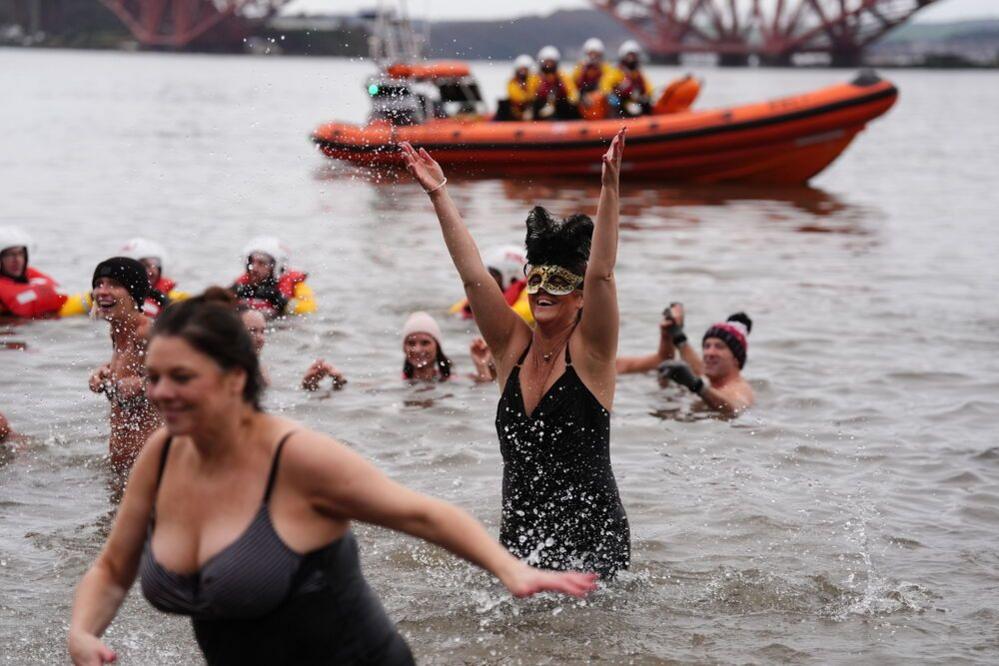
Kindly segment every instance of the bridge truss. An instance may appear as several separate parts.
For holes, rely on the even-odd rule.
[[[617,20],[641,41],[654,58],[675,62],[682,53],[716,53],[723,64],[746,64],[753,55],[767,64],[790,64],[793,56],[800,53],[824,53],[830,56],[832,65],[850,66],[859,64],[865,47],[907,20],[915,13],[939,0],[591,0],[592,4]]]

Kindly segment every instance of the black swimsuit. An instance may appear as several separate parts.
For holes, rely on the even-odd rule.
[[[526,413],[519,377],[520,368],[530,348],[530,344],[510,374],[498,405],[496,423],[504,463],[501,543],[514,555],[543,568],[594,571],[606,577],[628,567],[630,559],[630,531],[611,467],[609,449],[610,415],[579,378],[572,366],[568,345],[565,354],[566,371],[541,399],[531,416]]]
[[[162,611],[191,616],[195,635],[208,664],[371,664],[412,665],[411,653],[361,574],[356,541],[351,532],[325,546],[303,555],[291,550],[280,538],[272,525],[268,504],[277,473],[280,454],[289,433],[277,446],[261,508],[246,531],[192,574],[178,574],[163,567],[155,559],[151,545],[155,524],[155,512],[151,520],[140,565],[142,591],[151,604]],[[159,488],[171,443],[169,439],[164,446],[157,483]]]

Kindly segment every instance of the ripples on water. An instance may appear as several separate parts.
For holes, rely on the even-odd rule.
[[[487,576],[427,545],[377,528],[358,527],[368,576],[423,663],[716,662],[996,661],[996,605],[999,595],[999,453],[994,436],[999,414],[996,270],[997,80],[995,73],[896,72],[902,100],[887,118],[875,123],[811,189],[624,185],[619,270],[623,354],[653,349],[658,314],[671,299],[687,303],[692,336],[731,311],[746,309],[755,320],[746,372],[758,392],[759,408],[731,423],[695,411],[686,392],[658,389],[653,376],[621,378],[613,423],[613,461],[633,531],[633,569],[585,602],[546,598],[514,602]],[[406,484],[463,505],[497,531],[500,463],[493,425],[497,391],[466,382],[424,389],[401,386],[399,328],[407,312],[422,307],[442,316],[446,351],[468,372],[469,326],[442,315],[461,289],[424,196],[413,185],[330,165],[312,152],[305,136],[319,120],[364,118],[363,64],[331,59],[279,59],[0,50],[5,149],[0,154],[0,222],[28,226],[40,247],[31,257],[72,291],[85,289],[93,265],[133,234],[161,239],[171,252],[168,271],[190,290],[234,278],[242,242],[254,233],[277,233],[291,245],[322,301],[318,317],[278,325],[264,354],[274,380],[268,407],[342,438]],[[106,463],[106,404],[86,390],[86,374],[109,354],[105,325],[81,319],[0,329],[0,408],[28,438],[0,455],[0,653],[10,663],[62,662],[73,587],[101,544],[113,516]],[[540,202],[560,212],[595,208],[596,182],[463,180],[455,176],[452,191],[483,247],[520,239],[527,209]],[[186,620],[159,615],[133,593],[107,636],[125,663],[197,663],[199,658]],[[706,70],[705,107],[809,90],[850,76],[848,72]],[[319,354],[343,368],[351,382],[343,392],[310,396],[293,390],[302,371]],[[481,65],[485,90],[498,94],[505,69]]]

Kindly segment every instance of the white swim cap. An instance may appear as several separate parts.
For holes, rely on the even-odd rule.
[[[513,282],[524,277],[524,267],[526,263],[525,251],[522,247],[508,245],[491,249],[483,258],[484,263],[487,268],[493,269],[500,273],[502,282],[501,288],[505,290],[510,287]]]
[[[559,51],[555,46],[549,45],[542,48],[537,55],[537,61],[541,63],[548,60],[552,60],[557,62],[561,60],[561,56]]]
[[[534,63],[534,60],[530,56],[526,54],[522,54],[515,59],[514,64],[514,69],[517,70],[522,69],[526,69],[530,70]]]
[[[274,274],[275,278],[279,276],[286,270],[290,254],[288,247],[277,238],[272,236],[260,236],[252,239],[245,245],[242,254],[242,259],[244,264],[253,253],[261,253],[269,256],[275,261]]]
[[[631,38],[620,45],[618,52],[618,57],[623,59],[626,55],[633,54],[640,56],[643,54],[643,50],[640,44]]]
[[[598,52],[602,55],[605,51],[605,45],[599,38],[588,38],[583,46],[583,52],[587,54],[593,52]]]
[[[24,247],[29,253],[32,248],[32,238],[20,228],[11,226],[0,227],[0,252],[11,248]]]
[[[157,261],[161,270],[167,258],[165,250],[160,244],[145,238],[137,237],[129,240],[120,248],[120,255],[137,260],[148,259],[153,259]]]

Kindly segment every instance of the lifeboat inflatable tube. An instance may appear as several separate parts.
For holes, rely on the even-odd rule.
[[[600,171],[600,157],[620,126],[628,126],[628,145],[623,166],[628,178],[697,182],[748,182],[781,185],[804,184],[834,161],[868,122],[890,110],[899,95],[895,85],[867,71],[853,81],[794,96],[736,107],[625,119],[536,122],[498,122],[438,120],[415,126],[394,126],[382,121],[363,126],[331,122],[318,128],[311,138],[327,157],[374,169],[399,169],[404,166],[398,143],[408,141],[429,151],[449,172],[471,176],[567,176],[592,174]]]

